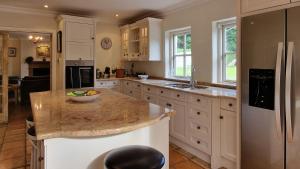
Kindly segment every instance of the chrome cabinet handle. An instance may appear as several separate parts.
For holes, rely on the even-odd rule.
[[[291,81],[292,71],[293,58],[294,46],[294,42],[289,42],[288,45],[287,61],[286,65],[287,65],[286,69],[286,73],[285,90],[285,104],[286,118],[287,136],[289,142],[292,142],[293,140],[292,122],[291,111],[291,91],[292,85]]]
[[[283,63],[282,65],[283,51],[283,42],[279,42],[278,44],[277,57],[276,62],[275,79],[275,112],[276,128],[278,137],[281,138],[282,136],[281,115],[281,99],[280,101],[281,93],[281,77],[282,69]]]

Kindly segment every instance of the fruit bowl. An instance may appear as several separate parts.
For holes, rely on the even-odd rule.
[[[95,100],[100,96],[100,92],[95,90],[89,90],[83,91],[79,90],[81,91],[72,91],[67,93],[67,95],[69,98],[69,100],[76,102],[91,102]]]

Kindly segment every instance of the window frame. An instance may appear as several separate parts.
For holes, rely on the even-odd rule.
[[[186,34],[190,34],[191,36],[191,28],[187,28],[179,30],[170,32],[170,36],[169,43],[170,44],[169,49],[170,47],[169,54],[170,55],[169,62],[169,73],[168,77],[170,78],[179,79],[189,79],[192,77],[190,76],[185,76],[186,74],[186,57],[191,57],[191,66],[192,64],[192,48],[190,54],[186,54]],[[177,35],[184,35],[184,50],[183,54],[179,55],[176,55],[175,52],[176,49],[175,46],[176,45],[174,41],[175,41],[175,36],[179,36]],[[183,72],[184,70],[184,76],[176,76],[176,57],[183,57],[184,67]]]
[[[226,52],[225,41],[225,30],[226,28],[234,26],[237,27],[236,20],[237,19],[229,19],[231,20],[220,22],[218,24],[218,37],[219,59],[218,58],[219,62],[219,82],[223,83],[227,83],[234,84],[237,82],[237,78],[236,80],[227,80],[226,75],[226,55],[229,54],[230,54],[230,52]],[[233,53],[233,54],[237,55],[237,52]]]

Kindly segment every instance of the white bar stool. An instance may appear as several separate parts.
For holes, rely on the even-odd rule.
[[[30,169],[39,169],[41,168],[40,163],[40,151],[41,153],[40,146],[40,141],[37,140],[35,128],[36,127],[32,126],[28,129],[27,130],[27,137],[29,140],[32,146],[31,155]]]

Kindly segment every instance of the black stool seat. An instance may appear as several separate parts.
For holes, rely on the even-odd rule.
[[[105,159],[105,165],[107,169],[160,169],[164,166],[165,160],[165,159],[162,153],[152,148],[144,146],[128,146],[113,150],[107,154],[106,158]]]
[[[33,118],[32,114],[28,116],[26,120],[32,122],[33,122]]]
[[[34,126],[30,127],[27,131],[27,133],[31,136],[36,136],[36,131]]]

